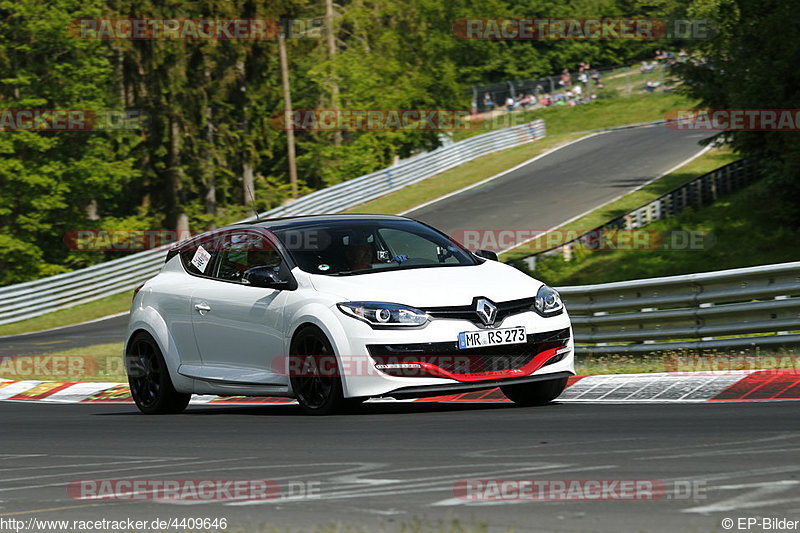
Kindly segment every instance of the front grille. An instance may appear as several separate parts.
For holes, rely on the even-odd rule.
[[[436,366],[447,372],[458,375],[465,375],[516,370],[522,368],[533,360],[539,353],[568,345],[570,337],[569,327],[561,330],[543,333],[528,334],[526,343],[504,345],[492,347],[471,348],[459,350],[457,341],[450,342],[372,345],[367,346],[370,355],[376,365],[411,363],[428,363]],[[429,375],[424,369],[414,368],[399,368],[395,369],[382,369],[383,372],[404,377],[417,377]],[[564,358],[566,354],[559,354],[544,363],[550,364]]]
[[[470,321],[476,325],[483,326],[483,323],[477,312],[474,302],[470,305],[458,306],[434,307],[422,309],[434,318],[451,319],[461,319]],[[494,302],[497,307],[497,311],[495,323],[499,323],[509,316],[532,310],[531,309],[536,298],[523,298],[525,299],[512,300],[500,303]]]

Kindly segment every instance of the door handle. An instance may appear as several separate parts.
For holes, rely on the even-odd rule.
[[[195,304],[194,306],[195,310],[199,312],[200,315],[204,315],[211,310],[210,306],[209,305],[200,303],[202,304]]]

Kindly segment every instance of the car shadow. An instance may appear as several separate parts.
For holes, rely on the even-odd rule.
[[[340,417],[355,417],[394,414],[419,414],[449,412],[480,411],[497,410],[552,408],[561,404],[556,401],[543,406],[531,407],[521,407],[509,402],[427,402],[367,403],[342,413],[327,416],[321,418]],[[189,417],[223,415],[265,416],[276,417],[294,417],[313,418],[306,414],[295,404],[260,404],[258,405],[190,405],[184,412],[174,416]],[[131,411],[119,412],[103,412],[93,413],[97,416],[145,416],[133,407]],[[162,419],[164,414],[157,417]]]

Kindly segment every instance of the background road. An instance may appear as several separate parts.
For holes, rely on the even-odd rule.
[[[123,342],[127,330],[128,314],[126,314],[102,320],[46,331],[0,338],[0,356],[19,355],[35,355],[100,344]]]
[[[543,231],[607,202],[657,177],[700,151],[699,141],[708,136],[704,133],[673,130],[662,125],[611,131],[581,140],[490,182],[416,210],[408,211],[407,216],[421,220],[448,233],[466,229],[534,229]]]
[[[406,214],[448,232],[470,229],[546,230],[631,190],[662,174],[700,151],[702,147],[697,143],[707,135],[703,133],[672,130],[662,125],[658,126],[613,131],[593,136],[572,144],[488,183]],[[127,315],[98,322],[47,332],[12,337],[0,338],[0,355],[33,355],[98,344],[123,341],[127,324]]]
[[[97,519],[195,517],[226,517],[235,525],[252,527],[265,524],[306,529],[335,522],[360,525],[374,532],[380,524],[392,526],[419,516],[432,523],[445,519],[490,523],[495,531],[513,525],[517,531],[666,531],[723,532],[719,525],[724,517],[770,516],[800,519],[800,420],[797,416],[799,403],[738,403],[601,405],[564,403],[538,408],[521,408],[505,405],[423,404],[370,404],[358,415],[308,418],[292,405],[248,407],[191,407],[182,415],[144,417],[131,405],[53,405],[10,403],[2,404],[2,449],[0,453],[0,516],[19,518]],[[72,480],[133,478],[186,479],[273,479],[285,490],[289,482],[319,482],[317,497],[249,504],[194,504],[87,502],[70,499],[65,486]],[[466,478],[659,480],[671,488],[677,480],[700,488],[693,496],[647,501],[588,501],[473,504],[454,498],[453,484]]]

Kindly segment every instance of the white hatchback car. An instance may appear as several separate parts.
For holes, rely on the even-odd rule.
[[[372,397],[417,398],[499,387],[511,400],[522,405],[545,404],[560,395],[574,371],[573,342],[569,318],[557,292],[513,267],[500,263],[490,251],[472,253],[442,233],[422,223],[404,217],[377,215],[335,215],[288,218],[235,225],[205,233],[173,246],[160,273],[135,290],[124,353],[131,391],[138,408],[145,413],[175,413],[185,409],[192,394],[294,397],[307,413],[327,414]]]

